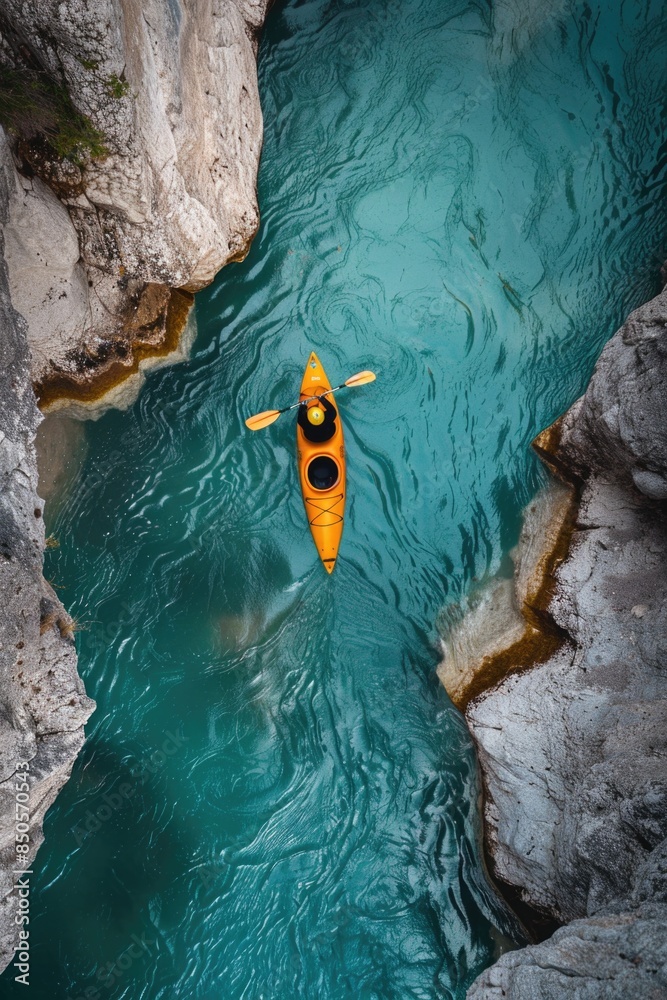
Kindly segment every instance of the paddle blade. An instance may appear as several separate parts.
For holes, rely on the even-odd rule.
[[[376,374],[368,369],[350,377],[344,384],[349,387],[357,386],[369,383],[376,379]]]
[[[265,428],[277,420],[281,412],[280,410],[269,410],[250,417],[245,420],[245,424],[250,430],[255,431]]]

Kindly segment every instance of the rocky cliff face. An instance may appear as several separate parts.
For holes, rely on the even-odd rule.
[[[83,727],[93,708],[77,675],[72,622],[42,575],[43,503],[39,498],[34,440],[39,417],[33,385],[45,408],[76,401],[81,409],[125,385],[137,381],[144,366],[179,355],[193,292],[212,280],[219,267],[244,255],[258,224],[255,184],[263,131],[254,63],[267,0],[55,0],[4,0],[0,14],[0,144],[0,703],[0,969],[10,962],[17,940],[15,923],[15,771],[18,762],[29,762],[30,862],[42,838],[41,821],[67,777],[84,738]]]
[[[504,679],[492,675],[490,687],[484,687],[484,657],[454,658],[451,643],[442,674],[457,679],[449,687],[465,714],[478,749],[486,795],[485,808],[486,845],[495,877],[513,898],[555,923],[574,922],[545,943],[504,957],[468,993],[474,1000],[579,997],[593,998],[666,996],[667,844],[667,442],[667,290],[632,315],[603,351],[585,396],[535,444],[556,471],[569,481],[574,512],[568,532],[569,545],[556,556],[530,548],[536,534],[525,530],[518,556],[517,589],[528,562],[543,584],[534,590],[544,598],[537,610],[544,630],[557,638],[556,647],[541,655],[518,644]],[[514,609],[530,604],[521,594],[512,595]]]
[[[14,886],[16,815],[16,790],[14,778],[18,762],[29,762],[29,826],[30,850],[25,859],[30,863],[42,839],[41,825],[46,811],[69,775],[74,760],[84,740],[83,727],[95,704],[87,698],[77,673],[72,622],[42,574],[42,552],[44,547],[43,504],[38,495],[34,438],[39,416],[31,384],[25,322],[11,306],[6,273],[1,254],[2,236],[0,232],[0,594],[0,700],[2,707],[0,714],[0,968],[10,962],[17,940],[14,919],[16,897],[10,894]],[[0,167],[0,225],[7,221],[11,178]]]
[[[182,0],[171,5],[151,0],[46,0],[37,4],[6,0],[0,13],[0,57],[4,65],[4,89],[24,110],[19,115],[3,104],[12,153],[20,171],[11,200],[6,251],[13,305],[26,317],[32,353],[32,374],[44,403],[62,395],[83,399],[96,395],[91,383],[107,387],[135,370],[149,356],[173,349],[195,290],[209,283],[224,264],[244,256],[257,227],[256,177],[262,139],[262,124],[256,79],[257,36],[267,5],[266,0]]]
[[[636,910],[618,915],[613,914],[574,921],[558,931],[545,943],[507,954],[476,981],[467,993],[468,1000],[662,1000],[667,994],[667,975],[665,971],[665,942],[667,938],[667,907],[642,903]]]

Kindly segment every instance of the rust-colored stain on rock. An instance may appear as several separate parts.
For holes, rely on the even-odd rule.
[[[557,588],[556,572],[559,566],[567,557],[576,523],[580,496],[577,480],[571,475],[559,453],[562,420],[560,418],[536,437],[532,445],[540,457],[567,488],[567,492],[555,508],[551,525],[554,530],[545,532],[543,548],[533,560],[528,579],[524,582],[523,593],[517,593],[519,583],[515,578],[515,595],[518,612],[523,622],[519,636],[476,660],[472,658],[466,670],[453,679],[445,667],[438,671],[453,702],[462,712],[475,699],[504,680],[509,675],[527,670],[550,659],[568,640],[567,634],[555,621],[549,609]]]
[[[120,334],[95,354],[76,357],[76,371],[54,372],[34,386],[39,408],[46,410],[62,400],[90,404],[102,399],[108,392],[138,372],[142,363],[152,358],[165,357],[177,349],[194,301],[192,293],[179,289],[170,289],[160,284],[147,284],[134,311],[126,317]]]

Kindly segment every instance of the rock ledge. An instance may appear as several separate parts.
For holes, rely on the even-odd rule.
[[[485,792],[485,844],[491,872],[508,897],[541,936],[553,925],[569,924],[546,943],[505,956],[469,990],[473,1000],[557,998],[667,997],[663,972],[650,973],[658,959],[665,965],[665,910],[657,905],[667,903],[667,594],[667,290],[653,300],[634,312],[604,349],[585,395],[535,443],[554,471],[568,481],[573,502],[567,549],[558,560],[535,552],[532,525],[551,515],[567,486],[557,483],[530,506],[517,555],[514,585],[507,585],[496,619],[513,622],[505,651],[503,631],[492,655],[498,659],[511,650],[510,669],[503,677],[484,670],[484,642],[474,634],[487,620],[463,622],[458,631],[469,629],[463,657],[457,633],[446,642],[441,677],[464,712],[478,750]],[[546,575],[537,591],[548,596],[544,611],[562,637],[559,646],[546,657],[533,657],[514,641],[517,611],[526,605],[526,569]],[[631,941],[635,959],[618,958],[622,942],[625,955]]]

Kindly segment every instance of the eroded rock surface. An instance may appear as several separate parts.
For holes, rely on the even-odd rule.
[[[664,514],[632,491],[596,479],[585,486],[569,557],[560,567],[550,611],[571,640],[549,661],[509,678],[468,706],[467,719],[477,741],[487,789],[486,825],[495,871],[500,880],[521,889],[526,899],[561,922],[593,912],[627,890],[636,867],[667,833],[667,581],[666,576],[667,526]]]
[[[534,911],[560,923],[575,921],[542,945],[509,955],[483,976],[468,994],[475,999],[667,997],[665,911],[654,904],[667,901],[667,504],[667,290],[633,314],[604,349],[586,393],[541,442],[550,441],[555,467],[571,476],[581,496],[567,556],[553,571],[547,612],[565,637],[558,651],[537,666],[529,656],[513,665],[514,672],[467,704],[466,717],[478,748],[485,790],[485,837],[492,870],[500,884]]]
[[[10,961],[17,942],[13,886],[15,817],[14,771],[19,760],[30,764],[30,862],[42,838],[41,821],[67,777],[84,738],[83,727],[93,707],[77,674],[72,622],[42,575],[43,503],[38,497],[34,439],[39,418],[31,378],[43,403],[56,409],[64,397],[83,416],[101,412],[98,396],[124,406],[138,389],[144,368],[182,358],[195,329],[188,321],[193,292],[210,282],[223,265],[244,255],[257,228],[256,175],[263,136],[256,75],[257,38],[268,0],[72,0],[5,0],[0,9],[0,62],[20,97],[12,99],[19,110],[0,137],[0,597],[0,969]],[[75,140],[64,152],[57,138],[63,127]],[[56,448],[53,433],[42,436],[42,446]],[[54,453],[49,466],[57,480],[59,463]]]
[[[0,228],[0,595],[0,879],[0,968],[10,962],[17,940],[14,919],[16,897],[12,893],[16,865],[15,842],[15,814],[16,792],[13,776],[18,762],[28,760],[30,767],[30,861],[41,841],[43,816],[69,775],[73,762],[84,740],[83,726],[95,705],[86,695],[77,672],[72,622],[42,574],[42,554],[44,546],[43,504],[38,495],[34,438],[39,416],[31,384],[25,323],[11,305],[5,268],[2,259],[2,233]],[[5,173],[0,169],[0,227],[7,221],[9,197]]]
[[[608,915],[575,921],[558,931],[547,942],[518,951],[506,953],[497,963],[480,976],[467,993],[468,1000],[612,1000],[663,1000],[667,995],[667,905],[645,904],[636,911],[619,915]]]
[[[48,0],[37,4],[6,0],[0,13],[0,59],[19,72],[38,72],[66,90],[77,112],[83,113],[99,135],[105,152],[62,161],[39,136],[12,137],[12,151],[22,174],[10,215],[7,260],[12,288],[18,290],[33,352],[33,379],[44,384],[54,373],[84,379],[111,359],[126,359],[135,341],[156,343],[167,335],[170,288],[195,290],[209,283],[224,264],[245,255],[258,224],[256,178],[262,139],[262,121],[256,79],[257,38],[268,0],[183,0],[169,5],[157,0]],[[40,276],[35,285],[25,279],[30,273]]]
[[[512,554],[515,566],[513,579],[500,578],[491,581],[468,599],[465,606],[457,609],[458,615],[442,639],[443,659],[438,668],[438,675],[453,702],[462,710],[475,697],[530,660],[544,660],[564,644],[566,637],[549,612],[550,590],[544,581],[549,581],[553,570],[563,557],[570,535],[575,503],[575,489],[554,481],[549,487],[541,491],[524,512],[524,520],[519,544]]]
[[[72,345],[73,330],[84,332],[92,327],[91,303],[86,270],[81,260],[77,233],[66,209],[50,188],[37,177],[25,178],[17,172],[5,133],[0,128],[0,165],[9,194],[9,209],[4,231],[4,255],[8,265],[9,290],[14,307],[26,321],[29,330],[32,368],[36,374],[48,371],[52,359],[65,358]]]
[[[569,467],[585,476],[595,476],[628,486],[632,484],[642,495],[655,500],[667,500],[667,290],[635,311],[606,347],[599,360],[586,394],[568,411],[563,421],[560,451]]]

